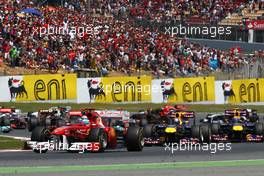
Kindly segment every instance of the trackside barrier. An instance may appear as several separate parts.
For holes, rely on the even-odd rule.
[[[37,101],[62,100],[76,100],[77,96],[76,86],[77,80],[76,74],[47,74],[45,75],[36,75],[14,76],[8,76],[0,77],[0,85],[1,89],[0,96],[0,102],[8,102],[12,101],[14,102]]]
[[[214,77],[177,78],[167,79],[153,79],[149,76],[133,77],[109,77],[87,78],[77,78],[76,74],[48,74],[44,75],[7,76],[0,77],[0,85],[1,89],[0,94],[0,102],[48,102],[65,103],[69,102],[78,103],[187,103],[210,104],[240,103],[251,104],[261,104],[264,100],[264,92],[262,91],[264,87],[264,78],[254,79],[237,80],[215,81]]]

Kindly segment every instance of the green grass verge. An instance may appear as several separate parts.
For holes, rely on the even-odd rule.
[[[127,110],[131,112],[135,112],[141,109],[153,108],[153,109],[161,107],[166,104],[141,103],[125,104],[105,104],[101,103],[101,104],[97,103],[91,104],[86,104],[66,103],[0,103],[0,106],[9,107],[15,107],[20,109],[24,112],[29,112],[36,111],[40,109],[46,109],[53,106],[70,106],[74,109],[86,108],[105,109],[120,109]],[[258,110],[259,113],[264,113],[264,105],[250,105],[246,106],[236,105],[232,105],[228,104],[224,105],[216,105],[192,104],[188,104],[189,109],[198,112],[222,112],[226,109],[234,108],[238,107],[245,108],[250,108]]]
[[[0,137],[0,150],[7,149],[23,149],[24,145],[25,142],[21,140],[15,139],[8,137]]]

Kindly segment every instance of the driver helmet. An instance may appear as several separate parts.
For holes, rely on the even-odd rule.
[[[54,115],[58,117],[62,116],[61,115],[61,112],[58,110],[56,110]]]
[[[176,118],[173,120],[177,123],[180,121],[178,120],[180,119]]]
[[[236,111],[234,115],[234,119],[239,119],[240,117],[240,113]]]
[[[82,118],[82,122],[86,125],[88,125],[90,122],[88,118]]]

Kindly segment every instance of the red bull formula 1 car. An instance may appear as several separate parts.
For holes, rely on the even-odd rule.
[[[211,126],[212,140],[215,141],[237,141],[241,142],[244,141],[255,142],[259,142],[263,141],[264,131],[264,123],[260,121],[260,120],[257,114],[256,110],[235,108],[236,109],[232,109],[226,110],[224,114],[214,114],[210,115],[210,114],[204,119],[200,121],[204,124],[208,124]]]
[[[164,105],[161,109],[153,110],[149,110],[146,112],[141,113],[132,115],[132,119],[134,119],[138,125],[143,126],[144,130],[145,144],[148,145],[168,143],[177,142],[190,142],[194,143],[202,141],[204,142],[209,141],[211,135],[210,130],[210,126],[207,125],[199,126],[195,124],[195,113],[192,111],[188,111],[186,106],[182,105],[171,106],[169,105]]]
[[[139,113],[133,114],[131,117],[131,119],[134,119],[137,124],[141,126],[144,126],[148,124],[153,124],[158,123],[164,120],[165,118],[165,121],[171,111],[178,111],[185,110],[188,108],[184,105],[173,105],[175,106],[169,105],[164,105],[162,108],[154,109],[149,108],[147,111],[139,111]]]
[[[158,123],[154,124],[150,124],[146,125],[144,130],[145,140],[145,145],[161,144],[165,143],[169,144],[174,143],[189,143],[210,142],[211,136],[210,130],[210,126],[208,125],[196,125],[195,120],[195,113],[192,111],[176,110],[172,110],[167,114],[166,119],[164,116],[163,120]]]

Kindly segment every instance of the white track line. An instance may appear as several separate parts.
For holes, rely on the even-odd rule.
[[[4,153],[13,152],[27,152],[31,151],[32,153],[32,150],[25,150],[17,149],[19,150],[12,149],[14,150],[10,150],[6,149],[8,150],[5,149],[4,150],[0,150],[0,153]]]
[[[27,137],[25,137],[11,136],[9,136],[11,135],[0,135],[0,137],[6,137],[20,140],[24,140],[27,141],[31,139]]]

